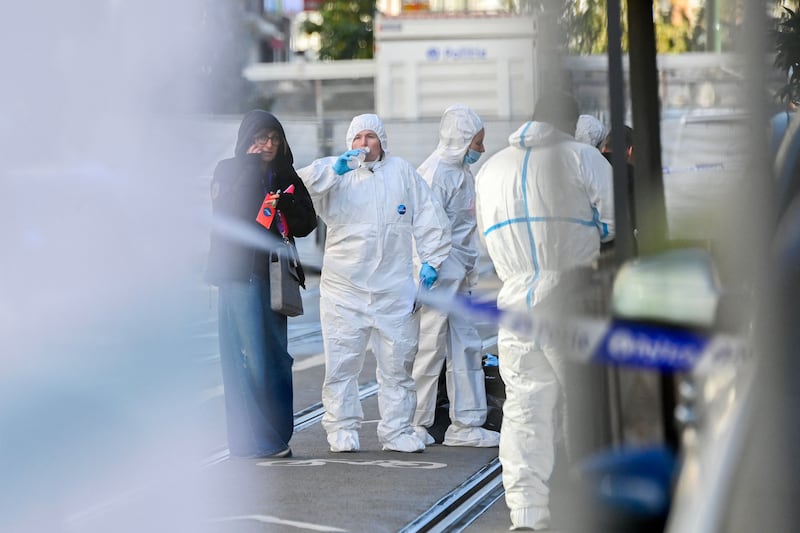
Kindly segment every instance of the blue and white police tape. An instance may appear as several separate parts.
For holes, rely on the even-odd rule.
[[[468,316],[471,321],[484,321],[509,330],[524,338],[531,339],[544,346],[555,346],[574,361],[636,367],[667,372],[682,372],[691,371],[696,374],[705,374],[721,366],[737,365],[753,357],[752,350],[747,340],[728,334],[612,318],[601,319],[536,310],[521,312],[498,309],[494,303],[459,297],[452,298],[440,295],[435,291],[421,291],[418,297],[419,301],[448,313]]]

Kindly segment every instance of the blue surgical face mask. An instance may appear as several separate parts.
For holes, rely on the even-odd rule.
[[[468,151],[464,157],[463,161],[467,164],[474,164],[479,160],[481,156],[481,152],[472,149],[468,149]]]

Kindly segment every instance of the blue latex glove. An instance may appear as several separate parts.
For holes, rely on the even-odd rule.
[[[352,158],[357,157],[361,151],[354,149],[346,152],[339,156],[336,161],[332,166],[337,175],[342,175],[351,170],[351,169],[348,165],[348,161]]]
[[[430,289],[436,280],[438,276],[436,269],[431,266],[427,263],[423,263],[419,274],[420,280],[422,284],[425,288]]]

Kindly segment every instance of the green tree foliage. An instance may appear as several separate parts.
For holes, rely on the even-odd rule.
[[[375,0],[325,0],[320,9],[321,23],[310,20],[305,21],[302,26],[302,31],[308,35],[318,34],[320,39],[319,58],[325,60],[354,59],[369,59],[373,57],[373,20],[375,9]]]
[[[601,54],[606,53],[608,45],[607,28],[607,5],[606,0],[568,0],[565,5],[560,24],[565,29],[564,33],[567,37],[566,47],[568,52],[572,54]]]
[[[566,0],[561,20],[561,24],[567,37],[566,48],[570,54],[603,54],[607,52],[608,43],[607,32],[607,0]],[[658,53],[678,53],[702,50],[703,46],[701,43],[704,31],[699,23],[694,23],[684,16],[679,24],[672,23],[672,8],[663,12],[658,8],[659,1],[653,0],[653,7],[656,26],[656,45]],[[621,0],[621,19],[623,38],[622,47],[624,52],[628,50],[627,35],[627,1]],[[703,21],[698,16],[697,21]]]
[[[321,6],[320,13],[321,20],[306,20],[301,27],[303,32],[310,35],[319,34],[320,44],[319,58],[324,60],[347,59],[367,59],[373,57],[373,19],[376,0],[325,0]],[[607,30],[607,0],[563,0],[557,18],[562,47],[570,54],[602,54],[607,52],[608,43]],[[652,0],[656,27],[656,44],[658,53],[679,53],[705,50],[705,20],[702,11],[691,21],[684,14],[676,25],[672,20],[672,7],[662,12],[660,0]],[[722,0],[722,15],[723,49],[731,49],[738,22],[737,12],[743,0]],[[623,41],[622,45],[623,51],[627,51],[627,0],[621,0]],[[541,12],[554,4],[546,0],[528,0],[533,12]]]
[[[694,33],[694,28],[690,20],[683,14],[680,15],[680,21],[676,24],[672,19],[672,10],[666,12],[660,12],[656,11],[656,48],[659,53],[683,53],[692,51],[692,41]]]

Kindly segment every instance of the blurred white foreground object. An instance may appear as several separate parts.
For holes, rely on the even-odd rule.
[[[645,258],[638,258],[626,263],[620,268],[613,284],[611,308],[614,316],[626,319],[645,320],[678,325],[700,327],[711,327],[714,323],[720,292],[718,277],[709,254],[701,249],[680,249]]]

